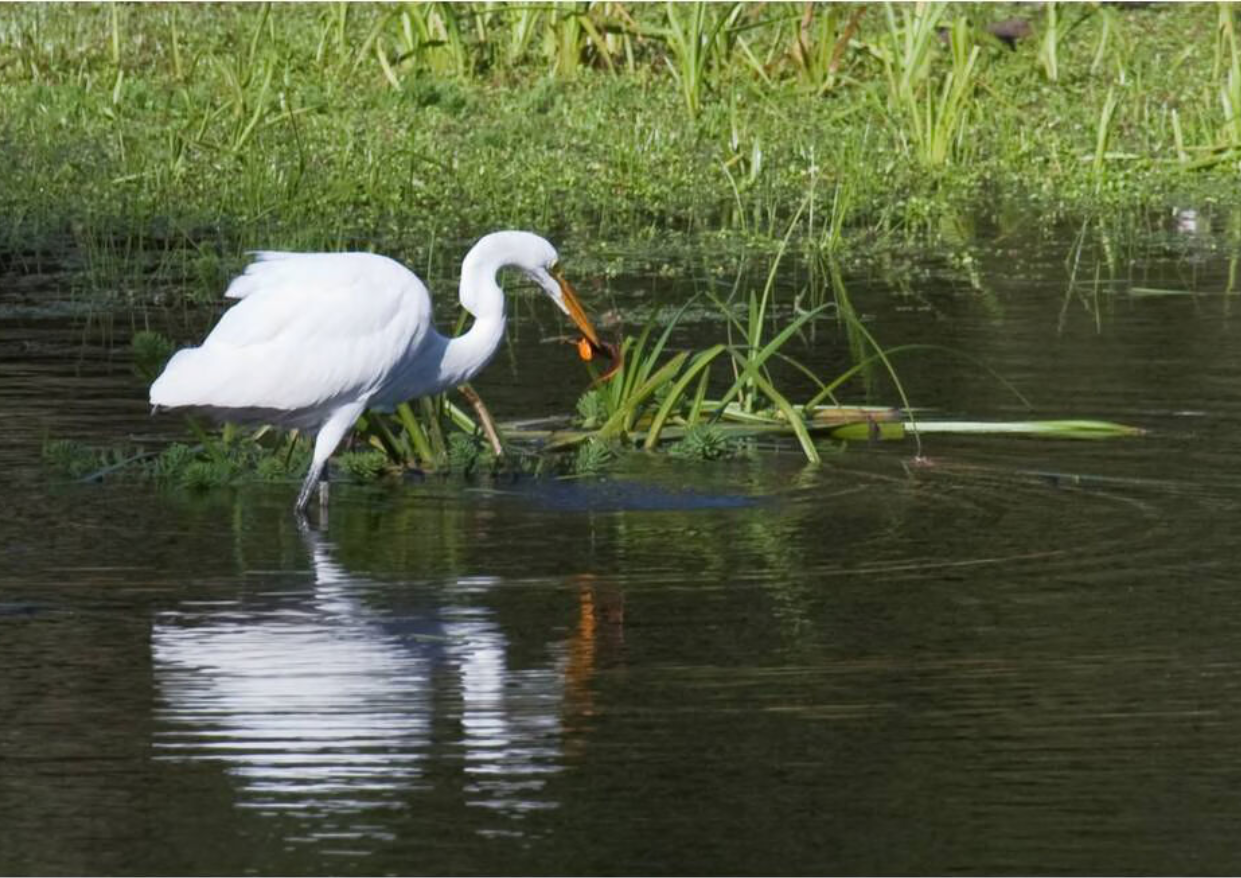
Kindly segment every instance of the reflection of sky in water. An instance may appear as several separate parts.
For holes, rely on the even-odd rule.
[[[513,672],[507,665],[507,640],[485,607],[447,605],[418,620],[391,625],[355,598],[360,582],[331,560],[325,546],[310,536],[315,578],[313,594],[291,593],[268,597],[275,606],[252,608],[231,604],[187,604],[157,617],[152,637],[155,674],[162,701],[156,747],[169,760],[221,762],[240,782],[239,805],[272,813],[287,812],[335,817],[405,804],[412,791],[429,786],[427,766],[433,744],[437,753],[456,752],[464,767],[463,803],[514,815],[555,804],[538,798],[548,774],[559,770],[565,658],[562,649],[549,666]],[[456,582],[455,594],[485,592],[494,582],[478,576]],[[447,722],[431,727],[437,711],[448,714]]]

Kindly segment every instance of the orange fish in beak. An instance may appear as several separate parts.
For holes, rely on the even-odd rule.
[[[562,272],[558,267],[553,269],[552,275],[559,285],[564,305],[569,316],[582,332],[590,344],[598,348],[600,344],[598,334],[587,316],[583,307],[575,291]]]
[[[584,337],[576,342],[578,353],[582,360],[589,361],[597,354],[601,354],[612,361],[612,365],[596,383],[608,380],[618,371],[622,364],[620,352],[615,344],[602,341],[586,313],[575,291],[560,269],[556,268],[552,273],[559,286],[569,316],[582,332]]]

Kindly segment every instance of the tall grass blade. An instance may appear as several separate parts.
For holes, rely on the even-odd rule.
[[[1057,2],[1051,0],[1045,4],[1044,25],[1042,31],[1039,50],[1039,60],[1047,80],[1052,83],[1059,82],[1059,58],[1058,54],[1060,31]]]
[[[1109,140],[1118,99],[1114,88],[1110,88],[1101,110],[1100,117],[1096,132],[1096,141],[1093,162],[1093,172],[1096,193],[1103,187],[1107,145]]]
[[[697,415],[701,408],[702,399],[705,394],[707,373],[712,362],[728,348],[722,344],[716,344],[696,355],[690,365],[672,385],[667,396],[651,422],[644,445],[647,450],[653,449],[658,442],[660,433],[669,416],[682,401],[686,390],[691,382],[699,378],[699,387],[687,421],[691,425],[696,422]]]

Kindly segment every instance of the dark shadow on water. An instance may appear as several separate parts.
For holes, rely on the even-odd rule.
[[[566,512],[649,512],[747,508],[762,502],[758,497],[740,494],[720,494],[687,488],[674,489],[647,482],[608,478],[586,477],[577,479],[530,479],[501,488],[477,489],[481,493],[497,493],[522,500],[537,508]]]

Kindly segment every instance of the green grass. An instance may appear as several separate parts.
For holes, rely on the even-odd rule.
[[[161,297],[214,299],[245,248],[376,248],[422,260],[438,240],[468,238],[504,225],[540,229],[584,262],[611,246],[656,248],[682,234],[729,254],[739,241],[775,249],[807,193],[816,193],[812,212],[832,217],[834,197],[847,188],[847,221],[833,216],[831,247],[938,236],[943,219],[980,199],[1019,202],[1049,223],[1067,214],[1154,208],[1216,200],[1230,189],[1241,155],[1241,71],[1231,5],[1134,9],[1062,4],[1042,8],[964,4],[835,9],[794,4],[431,4],[404,5],[7,6],[0,10],[0,148],[13,159],[0,165],[0,252],[76,251],[86,294],[123,303]],[[1012,15],[1030,16],[1036,33],[1011,51],[981,31],[983,23]],[[821,246],[825,224],[798,234]]]

